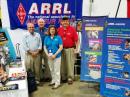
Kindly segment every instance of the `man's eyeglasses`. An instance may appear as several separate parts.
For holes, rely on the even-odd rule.
[[[27,27],[30,28],[35,28],[33,27]]]

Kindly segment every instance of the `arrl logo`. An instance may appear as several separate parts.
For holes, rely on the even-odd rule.
[[[22,4],[23,3],[20,3],[16,14],[17,15],[19,19],[21,24],[23,24],[26,16],[26,12]]]

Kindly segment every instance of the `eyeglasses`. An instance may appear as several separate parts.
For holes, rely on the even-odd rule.
[[[27,27],[30,28],[35,28],[33,27]]]

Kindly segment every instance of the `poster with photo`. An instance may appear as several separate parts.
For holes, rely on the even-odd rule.
[[[101,39],[95,40],[97,39],[93,40],[89,40],[89,49],[93,51],[101,51],[102,45],[102,40]]]
[[[101,95],[105,96],[106,97],[130,97],[130,20],[125,18],[110,18],[108,19],[107,20],[107,26],[105,30],[106,33],[105,33],[103,41],[103,57],[102,55],[103,60],[103,64],[101,76],[101,80],[102,84],[101,85],[101,89],[100,91]]]
[[[10,54],[9,52],[10,55],[10,58],[13,59],[17,58],[16,57],[16,54],[15,49],[13,45],[12,41],[6,28],[1,28],[0,31],[0,46],[4,46],[3,45],[8,47],[8,50],[10,50]]]
[[[92,63],[96,63],[97,61],[97,55],[91,55],[89,56],[88,57],[88,62]]]
[[[88,17],[84,16],[82,19],[82,45],[81,49],[82,47],[82,52],[81,57],[82,55],[81,70],[81,80],[85,81],[89,81],[100,82],[101,74],[102,58],[102,42],[104,31],[105,22],[107,17],[101,16],[103,17]]]
[[[98,30],[88,30],[87,34],[88,38],[93,39],[98,39]]]

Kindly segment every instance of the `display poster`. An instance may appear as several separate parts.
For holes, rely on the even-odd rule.
[[[104,28],[105,22],[107,17],[103,16],[99,17],[88,17],[84,16],[82,19],[82,47],[81,52],[82,52],[81,54],[82,58],[81,65],[81,80],[85,81],[89,81],[100,82],[101,74],[102,58],[102,44],[103,40]]]
[[[82,0],[7,0],[8,9],[10,21],[11,27],[12,29],[21,28],[26,28],[26,24],[29,22],[34,22],[32,23],[37,24],[37,20],[40,18],[43,18],[45,20],[46,24],[45,26],[47,26],[51,24],[55,24],[58,28],[60,26],[60,22],[62,17],[66,16],[70,18],[71,25],[76,25],[72,23],[75,23],[76,19],[81,19],[82,15]]]
[[[12,43],[12,41],[9,35],[7,30],[5,29],[0,29],[0,50],[1,52],[1,48],[5,47],[3,48],[8,52],[9,52],[9,56],[11,60],[15,59],[16,57],[15,49]],[[7,50],[8,50],[9,51],[7,51]]]
[[[103,63],[101,77],[101,84],[100,91],[101,95],[105,96],[106,97],[130,97],[130,19],[118,18],[109,18],[111,19],[107,19],[107,26],[105,30],[103,42],[103,54],[102,59],[103,57]]]

